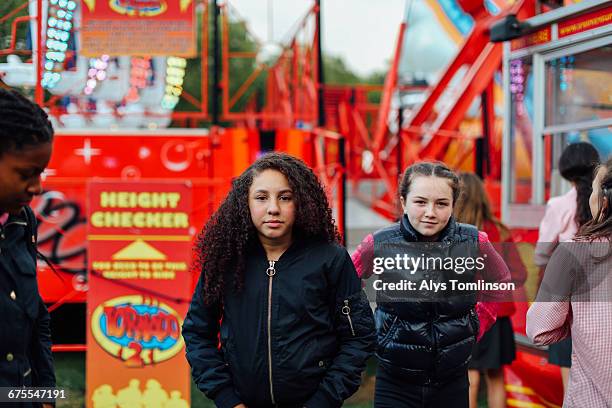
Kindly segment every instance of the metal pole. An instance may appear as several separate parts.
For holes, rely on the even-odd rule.
[[[43,0],[37,0],[37,32],[36,39],[37,43],[36,64],[36,76],[35,97],[35,101],[38,105],[43,106],[44,102],[44,91],[42,87],[43,67],[43,37],[42,33],[43,25],[42,19],[43,17],[42,13],[43,9]]]
[[[347,241],[346,218],[346,163],[345,142],[345,138],[341,137],[339,140],[339,147],[338,151],[342,174],[339,188],[340,208],[340,212],[338,215],[340,226],[342,233],[342,245],[346,246]]]
[[[324,127],[326,122],[324,107],[324,86],[325,82],[324,77],[323,61],[322,48],[322,39],[321,6],[321,0],[316,0],[316,6],[317,10],[316,17],[316,29],[318,33],[317,38],[317,56],[318,62],[317,66],[318,90],[318,127]]]
[[[401,102],[401,92],[400,95],[400,104],[398,110],[398,126],[397,139],[398,137],[397,144],[397,166],[398,184],[401,179],[403,171],[403,143],[402,136],[403,114],[403,106]]]
[[[212,5],[211,10],[213,14],[213,88],[211,105],[212,113],[212,125],[219,125],[219,108],[220,86],[219,72],[221,63],[220,53],[219,20],[220,9],[217,3],[217,0],[212,0]]]
[[[492,95],[488,92],[490,85],[481,93],[482,133],[482,137],[476,140],[475,145],[475,152],[476,156],[475,165],[475,171],[483,180],[489,172],[488,166],[489,142],[491,139],[491,132],[493,123],[492,120]]]

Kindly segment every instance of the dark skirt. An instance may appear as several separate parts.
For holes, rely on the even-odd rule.
[[[477,370],[498,369],[505,365],[511,364],[516,358],[516,351],[513,328],[509,317],[499,317],[492,327],[484,334],[480,342],[476,343],[472,352],[472,358],[469,364],[468,368]]]
[[[549,347],[549,356],[548,360],[550,364],[556,365],[562,367],[571,367],[571,361],[572,345],[571,338],[567,338],[557,343],[551,344]]]

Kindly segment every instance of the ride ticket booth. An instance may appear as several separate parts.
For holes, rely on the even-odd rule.
[[[503,222],[513,228],[533,229],[538,227],[548,199],[567,192],[571,186],[560,177],[557,167],[561,151],[570,143],[585,141],[592,143],[599,152],[603,162],[612,154],[612,5],[609,1],[597,0],[566,6],[520,22],[521,29],[527,33],[504,43],[503,74],[505,121],[503,141],[502,204]]]

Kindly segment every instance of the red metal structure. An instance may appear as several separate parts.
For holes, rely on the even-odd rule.
[[[318,116],[317,109],[320,78],[318,76],[318,38],[317,15],[320,9],[315,4],[298,23],[296,30],[289,42],[281,45],[282,49],[271,65],[267,65],[267,61],[258,61],[256,68],[244,82],[232,93],[230,87],[232,76],[229,63],[235,59],[256,59],[263,46],[262,42],[257,40],[258,50],[250,52],[231,50],[231,33],[229,21],[233,10],[229,2],[221,5],[222,31],[222,77],[220,85],[222,89],[222,109],[221,120],[246,124],[250,128],[256,127],[265,129],[288,128],[294,127],[298,123],[308,123],[316,127]],[[259,95],[252,91],[252,86],[259,77],[266,75],[265,97],[265,105],[258,110],[255,98]],[[246,98],[248,108],[242,112],[235,111],[235,105],[242,98]]]
[[[410,113],[402,123],[400,135],[390,133],[388,124],[393,94],[398,91],[408,91],[412,89],[398,87],[397,71],[401,55],[401,48],[406,28],[405,23],[400,26],[393,61],[385,82],[381,104],[373,131],[369,134],[367,126],[360,112],[348,105],[341,109],[340,131],[348,135],[351,150],[349,165],[356,183],[365,178],[380,179],[384,185],[384,193],[375,197],[371,205],[376,211],[390,218],[396,215],[396,191],[398,172],[411,163],[422,159],[443,160],[450,148],[453,152],[451,167],[460,167],[465,160],[473,156],[475,139],[464,135],[459,129],[469,107],[477,97],[481,97],[481,111],[482,137],[487,144],[489,155],[498,160],[491,160],[490,170],[486,175],[499,180],[501,155],[501,142],[491,140],[495,132],[495,121],[493,107],[494,74],[501,68],[502,45],[490,43],[488,33],[489,26],[509,14],[516,14],[521,18],[533,16],[535,4],[533,0],[521,0],[494,17],[485,10],[483,2],[471,0],[459,1],[463,9],[474,18],[474,27],[455,56],[444,71],[438,82],[426,91],[426,100]],[[362,170],[365,152],[372,160],[372,171],[368,174]],[[460,79],[458,87],[449,93],[449,84],[455,79]],[[436,107],[444,97],[444,107],[441,111],[436,111]]]

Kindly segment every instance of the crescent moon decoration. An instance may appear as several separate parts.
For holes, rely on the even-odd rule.
[[[185,170],[190,166],[193,159],[193,150],[192,146],[187,146],[182,142],[171,141],[166,143],[165,143],[161,150],[160,154],[163,165],[169,170],[173,172],[181,172]],[[171,160],[168,155],[172,152],[179,153],[185,153],[185,160],[179,162]]]

